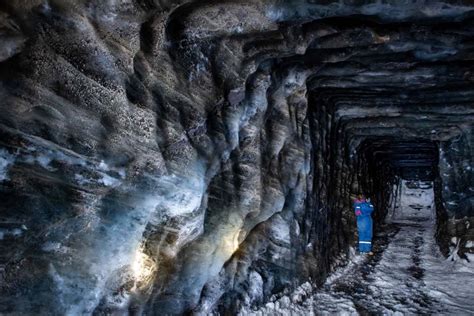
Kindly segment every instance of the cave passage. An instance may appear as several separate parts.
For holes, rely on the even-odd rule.
[[[456,314],[473,314],[471,285],[466,284],[464,280],[472,280],[474,276],[474,268],[467,263],[460,265],[453,264],[458,255],[460,240],[455,238],[450,241],[450,254],[447,260],[442,254],[435,237],[441,231],[446,223],[436,217],[446,217],[442,210],[436,209],[436,196],[435,183],[439,177],[439,163],[440,151],[438,142],[415,138],[408,138],[403,135],[377,136],[372,135],[364,138],[352,153],[354,157],[359,186],[357,192],[367,194],[375,205],[374,222],[373,256],[356,255],[351,258],[349,264],[336,269],[319,289],[307,281],[293,292],[275,296],[263,306],[256,310],[246,309],[240,315],[271,315],[356,314],[367,315],[390,314],[396,312],[406,314],[441,314],[449,310]],[[357,246],[353,246],[356,253]]]
[[[438,146],[435,142],[423,140],[409,139],[404,140],[402,135],[397,138],[379,138],[365,140],[358,146],[359,158],[359,174],[361,191],[372,198],[377,210],[373,216],[376,223],[384,221],[387,215],[387,210],[396,208],[399,202],[403,181],[424,181],[433,182],[438,174],[438,163],[439,151]]]
[[[463,286],[472,283],[474,259],[474,10],[472,0],[401,1],[397,0],[107,0],[0,0],[0,315],[301,315],[337,313],[370,314],[474,314],[474,293]],[[374,257],[355,252],[358,238],[352,199],[360,192],[370,197],[374,207]]]
[[[257,315],[307,315],[327,313],[334,314],[356,314],[369,315],[389,314],[397,312],[405,314],[442,314],[447,308],[458,315],[469,315],[474,311],[471,302],[471,285],[465,281],[474,278],[474,269],[468,265],[455,266],[445,259],[439,252],[434,235],[436,223],[435,219],[433,182],[426,180],[401,180],[394,207],[388,219],[378,230],[374,239],[374,255],[368,258],[354,257],[348,265],[335,271],[320,289],[314,289],[309,282],[299,287],[292,293],[275,298],[257,311],[249,310],[242,314]]]

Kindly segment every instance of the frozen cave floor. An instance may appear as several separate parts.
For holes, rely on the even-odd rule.
[[[434,221],[429,218],[412,217],[387,224],[380,228],[374,239],[373,256],[364,254],[354,255],[349,264],[336,270],[322,287],[317,289],[309,282],[302,285],[292,293],[275,299],[257,310],[245,309],[241,311],[240,315],[332,315],[336,314],[351,315],[377,315],[435,314],[474,315],[474,293],[473,289],[474,271],[474,257],[469,258],[470,262],[453,255],[446,259],[440,252],[434,238]]]

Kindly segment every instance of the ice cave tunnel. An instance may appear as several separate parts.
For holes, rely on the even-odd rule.
[[[474,2],[467,0],[86,0],[0,0],[0,315],[353,315],[474,314],[474,170]],[[364,193],[373,204],[373,253],[357,252],[359,234],[353,202],[357,193]]]

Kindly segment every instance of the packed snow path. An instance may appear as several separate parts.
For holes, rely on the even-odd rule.
[[[291,294],[278,298],[256,311],[246,310],[240,314],[247,315],[330,315],[337,314],[384,315],[429,314],[474,315],[474,262],[469,263],[456,257],[446,258],[441,255],[434,239],[434,221],[432,215],[432,204],[425,198],[415,203],[402,203],[404,215],[396,221],[381,228],[374,240],[374,256],[358,255],[354,256],[350,264],[340,269],[333,274],[322,288],[316,289],[309,283],[304,284]]]

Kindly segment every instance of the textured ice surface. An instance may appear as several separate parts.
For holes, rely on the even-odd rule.
[[[3,149],[0,149],[0,181],[2,181],[8,179],[8,175],[7,175],[9,167],[14,163],[14,155],[12,155],[7,151]]]

